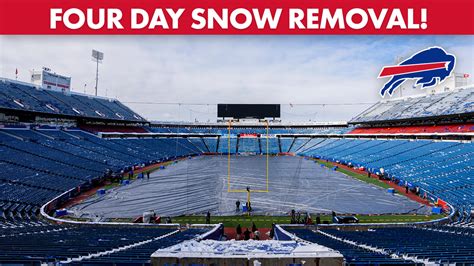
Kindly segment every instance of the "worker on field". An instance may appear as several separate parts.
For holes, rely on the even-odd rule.
[[[269,235],[270,239],[273,239],[275,235],[274,234],[275,223],[272,223],[272,226],[269,232]]]
[[[309,214],[306,212],[305,211],[303,218],[302,223],[307,224],[308,224],[309,220]]]
[[[252,210],[250,199],[250,187],[248,186],[246,187],[247,193],[247,201],[246,203],[247,211],[250,213]]]
[[[240,224],[238,224],[236,228],[236,240],[240,240],[242,233],[242,229]]]
[[[250,240],[251,236],[251,231],[250,233],[249,228],[245,228],[247,229],[243,232],[244,236],[244,240]]]
[[[210,223],[211,219],[211,215],[209,211],[208,211],[206,215],[206,224],[210,224],[211,222]]]
[[[254,238],[252,239],[256,240],[260,240],[260,234],[258,230],[254,231]]]
[[[296,222],[296,213],[294,209],[292,209],[291,212],[291,219],[290,223],[293,224],[297,223]]]
[[[151,179],[150,178],[150,172],[148,171],[146,172],[147,180]]]
[[[239,212],[240,210],[240,204],[241,204],[239,200],[237,200],[235,204],[236,204],[236,211]]]

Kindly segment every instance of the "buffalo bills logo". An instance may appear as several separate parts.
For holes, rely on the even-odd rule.
[[[378,78],[391,77],[391,78],[383,87],[380,92],[382,97],[387,93],[391,96],[398,87],[405,81],[409,79],[416,80],[415,86],[421,85],[424,88],[432,87],[444,81],[448,77],[450,76],[455,66],[456,60],[455,56],[447,53],[442,47],[431,47],[413,55],[396,66],[385,66],[381,71]]]

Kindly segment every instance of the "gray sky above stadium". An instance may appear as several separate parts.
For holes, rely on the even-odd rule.
[[[438,45],[457,56],[456,72],[474,74],[474,36],[468,36],[56,36],[0,36],[0,76],[15,79],[15,69],[19,70],[19,80],[29,81],[29,70],[46,66],[58,73],[71,76],[73,91],[92,94],[94,90],[95,66],[90,57],[92,48],[105,52],[104,62],[100,67],[99,95],[117,98],[148,119],[157,120],[185,120],[214,121],[216,114],[216,103],[282,103],[282,116],[285,121],[325,121],[348,120],[369,106],[358,103],[371,103],[380,100],[379,91],[386,79],[376,79],[382,66],[394,64],[397,56],[408,56],[429,46]],[[424,92],[418,89],[405,88],[404,95]],[[305,104],[328,104],[345,103],[358,105],[300,105]],[[184,103],[199,103],[204,105],[188,105]]]

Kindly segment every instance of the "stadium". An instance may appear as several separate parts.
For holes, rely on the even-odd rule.
[[[472,140],[474,129],[474,87],[470,85],[420,95],[382,100],[345,122],[296,123],[281,120],[279,104],[218,104],[215,122],[163,122],[149,121],[118,100],[73,92],[55,84],[51,87],[2,78],[0,82],[0,168],[0,265],[7,265],[238,265],[474,265],[474,226],[471,207],[474,202],[474,147]]]

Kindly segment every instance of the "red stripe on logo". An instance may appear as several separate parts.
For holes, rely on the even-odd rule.
[[[435,62],[437,63],[416,64],[408,65],[390,66],[384,67],[379,75],[379,79],[381,77],[391,76],[401,74],[405,74],[424,71],[439,69],[446,68],[446,66],[448,62]]]

